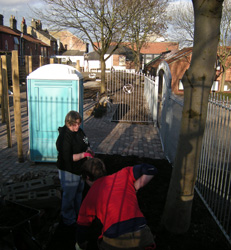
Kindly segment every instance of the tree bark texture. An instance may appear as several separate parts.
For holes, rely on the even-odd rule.
[[[171,179],[162,220],[163,225],[168,231],[179,234],[186,232],[189,228],[191,219],[191,211],[194,194],[194,188],[197,176],[198,165],[199,161],[207,113],[208,99],[215,74],[215,70],[214,66],[216,60],[218,43],[220,32],[220,24],[222,8],[222,1],[214,0],[193,0],[195,22],[194,27],[194,43],[191,63],[190,67],[186,72],[182,80],[184,88],[184,105],[182,113],[182,118],[177,150]]]
[[[100,91],[101,93],[105,93],[106,89],[105,73],[106,69],[106,64],[104,59],[102,57],[101,60],[101,86],[100,84],[101,88]]]

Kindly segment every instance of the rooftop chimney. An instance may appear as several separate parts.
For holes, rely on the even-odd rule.
[[[21,23],[21,31],[23,34],[27,34],[27,27],[26,22],[24,18],[24,16]]]
[[[10,22],[10,28],[13,29],[17,29],[17,20],[14,18],[16,17],[11,15]]]
[[[42,30],[42,25],[41,20],[36,20],[33,18],[31,22],[31,26],[35,29],[38,30]]]
[[[1,13],[0,16],[0,25],[4,25],[3,18],[4,20],[4,17]]]

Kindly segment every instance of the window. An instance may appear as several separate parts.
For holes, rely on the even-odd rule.
[[[221,64],[219,59],[217,59],[215,65],[216,70],[220,70],[221,68]]]
[[[119,66],[124,66],[125,64],[125,56],[119,56]]]
[[[224,87],[224,91],[231,91],[231,82],[230,81],[226,81]]]
[[[53,42],[53,51],[56,52],[56,44],[57,43]]]
[[[41,47],[41,55],[42,57],[46,57],[46,53],[47,53],[46,47]]]
[[[19,41],[17,37],[14,37],[14,44],[19,45]]]
[[[9,41],[5,40],[5,49],[7,52],[8,48],[8,42]]]
[[[145,58],[145,62],[146,64],[150,62],[153,58],[154,57],[150,54],[147,54]]]
[[[219,83],[218,81],[214,81],[212,87],[211,86],[211,91],[218,91],[218,87]]]
[[[16,37],[14,37],[14,50],[18,50],[19,42],[18,38]]]

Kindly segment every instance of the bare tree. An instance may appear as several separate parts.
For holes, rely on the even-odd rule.
[[[185,3],[181,2],[177,4],[170,4],[170,9],[168,13],[170,21],[169,30],[169,38],[178,41],[181,47],[188,46],[193,46],[193,34],[194,24],[193,7],[191,2]],[[220,73],[216,75],[215,80],[221,75],[221,80],[220,91],[223,92],[225,83],[227,69],[231,66],[231,62],[230,58],[231,54],[231,5],[230,0],[225,0],[224,3],[221,24],[221,32],[218,53],[218,61],[221,67]]]
[[[168,0],[139,0],[136,2],[140,2],[140,6],[139,11],[136,16],[135,15],[131,24],[130,28],[127,33],[126,38],[133,52],[135,60],[134,60],[136,67],[136,71],[139,71],[141,67],[140,54],[141,48],[145,46],[148,36],[155,34],[157,37],[165,32],[167,28],[166,21],[167,23],[166,9],[168,5]]]
[[[223,11],[222,16],[221,28],[220,45],[218,49],[218,59],[220,63],[221,67],[221,71],[220,73],[222,76],[221,80],[220,91],[224,91],[225,82],[227,69],[230,68],[231,64],[231,3],[229,0],[225,0],[224,3]]]
[[[168,231],[176,233],[183,233],[187,231],[189,227],[191,219],[191,211],[194,195],[194,188],[197,176],[197,173],[206,119],[209,94],[213,83],[215,71],[214,66],[216,60],[220,31],[220,25],[222,10],[222,6],[223,0],[193,0],[195,24],[194,39],[194,44],[190,68],[185,73],[182,80],[184,88],[184,105],[182,113],[182,118],[177,150],[172,174],[164,211],[162,219],[163,224]]]
[[[168,12],[169,26],[168,35],[169,39],[179,42],[179,47],[188,47],[192,46],[193,42],[194,30],[194,19],[193,6],[191,1],[189,2],[172,3],[169,5]]]
[[[91,44],[93,48],[99,55],[101,64],[101,93],[105,93],[105,62],[114,52],[122,41],[132,21],[134,16],[136,16],[140,8],[139,3],[135,0],[61,0],[42,0],[46,5],[46,9],[37,9],[34,11],[39,17],[50,24],[50,28],[54,27],[54,29],[61,28],[72,28],[83,38],[85,37]],[[112,42],[115,45],[114,48],[106,58],[106,55]]]

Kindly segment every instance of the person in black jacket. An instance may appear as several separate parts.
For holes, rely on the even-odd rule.
[[[59,170],[59,176],[61,184],[62,190],[62,196],[61,215],[62,221],[64,225],[71,226],[76,224],[77,216],[82,200],[82,194],[84,187],[84,182],[81,177],[82,169],[82,165],[89,157],[93,159],[94,154],[90,147],[88,139],[84,132],[80,127],[82,121],[82,117],[78,112],[74,111],[69,111],[65,118],[65,125],[62,127],[58,127],[59,135],[56,142],[56,145],[58,152],[57,166]]]

